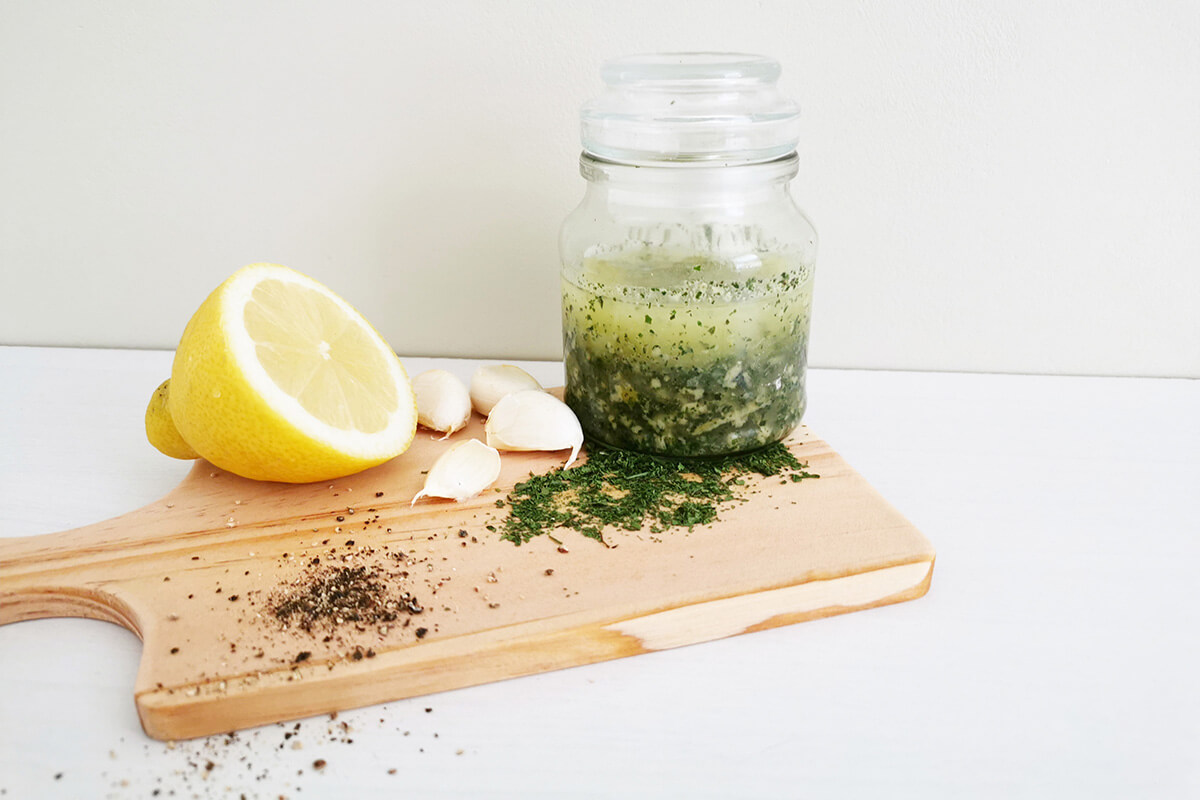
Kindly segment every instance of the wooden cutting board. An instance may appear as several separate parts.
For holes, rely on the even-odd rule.
[[[834,451],[802,425],[786,443],[819,479],[784,483],[777,477],[748,480],[747,500],[727,507],[713,525],[660,533],[608,531],[605,545],[569,530],[516,547],[493,530],[507,512],[495,502],[524,477],[563,465],[563,453],[504,454],[499,489],[464,503],[426,499],[409,508],[428,468],[445,447],[465,436],[484,438],[480,419],[445,442],[421,430],[407,454],[369,471],[324,484],[288,485],[248,481],[199,461],[178,487],[158,502],[114,519],[62,533],[0,540],[0,624],[56,616],[78,616],[112,621],[135,632],[145,645],[134,692],[145,732],[158,739],[189,738],[685,645],[921,597],[929,588],[935,554],[929,542]],[[336,623],[323,627],[286,626],[270,609],[320,571],[358,568],[377,571],[394,597],[407,592],[416,602],[390,623]]]

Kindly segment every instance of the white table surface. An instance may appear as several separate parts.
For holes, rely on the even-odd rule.
[[[397,702],[306,721],[289,740],[280,726],[168,746],[143,736],[131,696],[141,646],[134,635],[106,622],[43,619],[0,627],[0,797],[357,797],[352,791],[410,797],[515,798],[610,797],[1173,798],[1200,797],[1200,381],[1113,379],[813,370],[807,421],[931,539],[939,552],[931,592],[921,600],[675,650]],[[163,458],[144,441],[143,412],[149,394],[170,369],[170,352],[0,348],[0,536],[53,532],[122,513],[158,498],[183,477],[189,465]],[[439,364],[467,377],[475,362],[405,358],[411,373]],[[524,364],[548,385],[561,382],[561,364]]]

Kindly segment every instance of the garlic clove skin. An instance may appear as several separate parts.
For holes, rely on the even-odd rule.
[[[447,370],[435,369],[421,373],[413,378],[411,384],[416,398],[419,424],[427,428],[445,433],[447,437],[466,426],[470,419],[472,404],[466,385],[458,378]]]
[[[460,502],[475,496],[492,485],[499,476],[501,467],[500,455],[497,450],[477,439],[466,439],[451,446],[437,459],[429,471],[423,488],[413,499],[410,507],[423,497],[436,497],[456,500]]]
[[[528,373],[515,365],[507,364],[493,364],[479,367],[472,376],[469,393],[474,409],[484,416],[489,416],[495,405],[505,396],[514,392],[525,390],[544,391],[539,382]]]
[[[579,420],[569,406],[548,393],[538,390],[523,390],[506,395],[495,404],[485,426],[487,444],[500,450],[521,451],[551,451],[571,448],[571,454],[563,469],[569,467],[576,459],[584,438]]]

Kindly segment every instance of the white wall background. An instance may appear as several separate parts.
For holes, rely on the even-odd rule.
[[[806,110],[801,173],[792,188],[822,233],[811,362],[823,366],[1200,377],[1200,3],[1190,2],[722,2],[707,0],[568,2],[51,2],[8,0],[0,4],[0,343],[172,348],[193,309],[228,273],[254,260],[282,262],[321,279],[358,306],[402,355],[469,355],[516,358],[559,357],[556,227],[583,192],[576,169],[578,104],[598,91],[598,65],[607,57],[654,50],[715,49],[766,53],[783,61],[785,88]]]

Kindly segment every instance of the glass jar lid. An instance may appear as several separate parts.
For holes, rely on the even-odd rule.
[[[581,111],[581,135],[584,152],[602,159],[629,163],[676,162],[713,162],[749,163],[774,159],[793,152],[799,139],[799,106],[780,95],[776,83],[782,71],[777,60],[750,54],[697,52],[639,55],[607,61],[600,73],[606,86],[602,95],[584,105]]]

